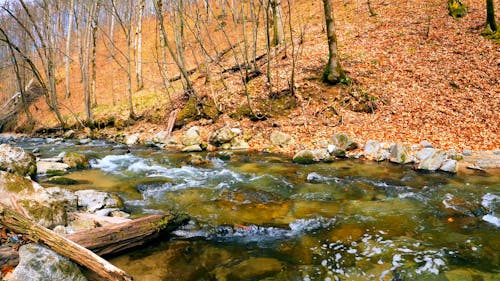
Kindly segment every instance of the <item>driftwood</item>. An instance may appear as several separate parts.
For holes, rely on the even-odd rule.
[[[13,267],[17,265],[19,261],[19,257],[17,251],[10,247],[6,246],[0,248],[0,268],[2,268],[5,266],[11,266]]]
[[[17,233],[23,234],[30,240],[36,243],[42,242],[56,252],[95,272],[101,278],[105,280],[114,280],[119,281],[132,280],[131,276],[100,257],[96,254],[68,239],[36,223],[30,219],[3,204],[0,204],[0,222],[7,228]]]

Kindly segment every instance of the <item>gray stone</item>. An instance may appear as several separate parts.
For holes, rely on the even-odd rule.
[[[75,135],[75,131],[73,130],[69,130],[67,131],[63,134],[63,138],[68,139],[73,138]]]
[[[458,164],[457,160],[447,159],[449,160],[445,160],[440,168],[440,170],[451,173],[457,173],[458,171]]]
[[[428,151],[424,152],[420,151],[421,155],[419,156],[423,156],[427,157],[422,159],[419,164],[418,163],[417,169],[424,170],[435,171],[439,169],[443,164],[443,163],[447,158],[447,157],[446,153],[440,150],[436,150],[431,148],[427,148]]]
[[[234,150],[245,150],[249,149],[249,144],[242,138],[244,137],[239,136],[237,137],[235,137],[231,142],[231,149]]]
[[[374,140],[368,140],[365,145],[364,150],[364,154],[367,155],[375,155],[379,150],[381,148],[380,143]]]
[[[65,173],[70,168],[68,164],[56,162],[39,161],[36,163],[37,169],[37,173],[40,174],[49,174],[54,173],[56,174],[61,173]]]
[[[424,148],[418,152],[416,156],[419,161],[422,161],[427,159],[431,157],[435,154],[437,150],[433,148]]]
[[[330,154],[331,154],[338,148],[334,145],[330,144],[331,145],[327,145],[327,149]]]
[[[21,176],[30,176],[31,178],[35,178],[37,173],[36,158],[33,153],[27,152],[24,149],[6,144],[0,144],[0,170],[1,170],[17,174]]]
[[[472,151],[470,150],[464,150],[462,153],[463,156],[471,156],[472,155]]]
[[[79,139],[78,142],[78,144],[83,145],[87,144],[91,142],[91,139],[89,138],[82,138],[84,139]]]
[[[210,140],[211,143],[216,146],[219,146],[226,143],[230,143],[235,138],[240,135],[241,135],[241,130],[237,128],[224,127],[215,131],[211,137]]]
[[[331,153],[332,155],[339,158],[343,158],[347,157],[346,151],[342,149],[336,149],[332,152]]]
[[[293,158],[293,162],[300,164],[311,164],[317,162],[314,155],[312,151],[305,149],[307,150],[302,150],[296,153]]]
[[[177,145],[178,143],[176,139],[168,134],[169,133],[165,131],[161,131],[159,132],[153,136],[152,141],[153,143],[164,144],[170,146]]]
[[[73,281],[83,281],[88,280],[81,272],[78,266],[72,262],[67,258],[60,255],[42,246],[35,244],[22,245],[19,250],[20,262],[8,279],[18,281],[36,281],[41,280],[64,281],[72,280]]]
[[[277,146],[284,147],[288,145],[292,142],[292,137],[289,135],[279,131],[273,131],[270,136],[270,140],[272,144]]]
[[[108,208],[117,208],[119,209],[123,207],[123,203],[120,197],[116,195],[110,193],[94,190],[81,190],[74,192],[78,199],[78,207],[82,208],[88,212],[95,212],[98,210]]]
[[[187,146],[181,150],[183,151],[181,152],[201,152],[202,150],[201,146],[199,145],[189,145],[191,146]]]
[[[196,145],[200,146],[202,143],[202,141],[200,133],[197,127],[195,126],[193,127],[192,127],[185,132],[182,139],[182,144],[187,147]]]
[[[130,135],[126,135],[124,139],[124,143],[128,145],[134,145],[138,144],[139,140],[139,133],[137,133]]]
[[[420,145],[425,148],[432,148],[434,147],[433,144],[426,140],[424,140],[420,142]]]
[[[359,144],[351,139],[347,134],[343,133],[338,133],[333,136],[332,140],[334,145],[336,145],[338,149],[339,148],[348,151],[353,150],[359,147]]]
[[[405,164],[410,163],[414,161],[414,157],[411,155],[409,147],[405,145],[402,143],[399,143],[392,145],[390,150],[389,161],[393,162],[394,163]]]

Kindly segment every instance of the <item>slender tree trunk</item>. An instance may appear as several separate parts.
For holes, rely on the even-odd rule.
[[[136,33],[136,51],[137,49],[136,57],[137,55],[136,62],[136,83],[137,91],[141,90],[144,86],[143,84],[142,65],[142,27],[143,17],[145,5],[145,0],[140,0],[139,5]]]
[[[96,82],[96,58],[97,42],[98,28],[99,22],[100,0],[96,0],[94,8],[92,18],[92,31],[91,29],[92,35],[92,55],[90,60],[92,72],[91,73],[91,95],[93,99],[93,107],[97,106]]]
[[[332,4],[332,0],[323,0],[325,17],[328,43],[329,51],[329,59],[324,71],[322,78],[323,82],[330,84],[336,84],[342,81],[346,76],[340,65],[338,56],[337,41],[335,30],[334,20],[333,13]]]
[[[283,26],[282,13],[281,0],[270,0],[270,2],[273,18],[273,35],[272,46],[276,46],[280,44],[284,41],[284,30]]]
[[[487,16],[487,28],[489,27],[493,33],[497,32],[498,27],[496,23],[495,16],[494,12],[495,12],[493,0],[486,0]]]
[[[71,51],[71,42],[73,30],[74,4],[74,0],[71,0],[68,8],[69,12],[67,30],[66,40],[66,44],[65,63],[66,87],[65,98],[69,98],[71,94],[70,91],[70,73]]]
[[[111,18],[110,22],[110,26],[109,39],[110,40],[112,44],[110,46],[110,57],[109,59],[112,63],[114,59],[115,55],[114,37],[115,27],[115,17],[113,13],[110,13],[110,18]],[[112,67],[111,70],[111,83],[112,87],[111,91],[112,97],[112,101],[113,105],[116,105],[116,98],[114,90],[115,90],[115,74],[114,67]]]

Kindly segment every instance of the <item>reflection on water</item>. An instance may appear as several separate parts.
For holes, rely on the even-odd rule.
[[[67,187],[74,189],[94,188],[118,193],[124,198],[127,208],[136,216],[171,209],[188,214],[193,218],[187,225],[174,232],[172,238],[121,256],[111,258],[112,262],[135,276],[136,280],[500,280],[500,174],[488,175],[472,172],[464,176],[455,176],[439,173],[420,173],[406,167],[383,163],[348,161],[306,166],[291,164],[288,160],[275,155],[236,154],[229,160],[220,160],[214,155],[201,155],[211,162],[200,167],[189,166],[189,154],[171,154],[150,148],[137,148],[128,153],[126,148],[101,142],[93,142],[83,145],[67,142],[28,139],[21,143],[27,149],[38,147],[43,157],[55,156],[62,151],[75,151],[84,153],[91,156],[92,169],[68,174],[67,178],[78,180],[77,184]]]

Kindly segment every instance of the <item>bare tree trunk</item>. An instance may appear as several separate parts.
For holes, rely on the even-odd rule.
[[[66,83],[66,87],[65,98],[69,98],[71,94],[70,91],[70,73],[71,51],[71,42],[73,30],[74,4],[74,0],[71,0],[68,9],[69,11],[68,22],[66,40],[65,66]]]
[[[145,0],[140,0],[139,5],[136,33],[136,51],[137,49],[136,57],[137,55],[136,62],[136,81],[137,85],[136,86],[137,91],[141,90],[144,86],[143,84],[142,67],[142,27],[143,17],[145,5]]]
[[[189,76],[184,66],[174,51],[167,38],[167,34],[164,25],[163,9],[162,0],[155,0],[155,11],[158,23],[160,27],[160,31],[163,35],[162,36],[164,46],[166,47],[178,68],[181,73],[181,76],[185,79],[187,89],[186,90],[188,94],[191,98],[197,98],[193,87],[189,78]]]
[[[498,27],[496,23],[495,16],[494,12],[495,12],[493,0],[486,0],[487,16],[487,22],[486,27],[490,29],[493,33],[497,32]]]
[[[109,41],[113,42],[114,41],[115,21],[115,17],[113,13],[110,13],[110,18],[111,18],[110,22]],[[115,74],[114,67],[112,67],[111,70],[111,76],[112,82],[111,80],[112,87],[111,91],[112,97],[112,104],[116,106],[116,98],[114,90],[115,88]],[[109,60],[112,62],[114,60],[115,54],[115,47],[113,43],[112,43],[110,49],[110,56]]]
[[[337,40],[335,30],[333,13],[332,4],[332,0],[323,0],[326,25],[329,51],[329,59],[324,71],[322,78],[323,82],[330,84],[336,84],[342,81],[346,77],[344,72],[340,65],[338,55],[337,44]]]
[[[96,59],[98,27],[99,23],[100,0],[97,0],[94,5],[91,24],[92,26],[91,32],[92,34],[92,55],[90,60],[92,72],[91,75],[91,95],[93,98],[93,107],[97,106],[96,82]]]
[[[273,16],[273,35],[272,46],[276,46],[280,44],[284,41],[284,31],[282,17],[283,12],[282,14],[281,0],[269,0],[270,2],[272,12]]]

